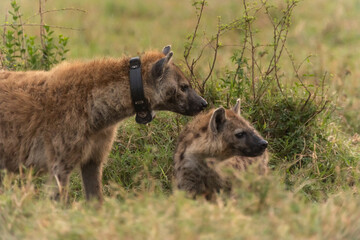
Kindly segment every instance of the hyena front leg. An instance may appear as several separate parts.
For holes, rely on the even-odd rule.
[[[81,166],[81,170],[83,182],[83,184],[87,200],[96,199],[97,199],[102,202],[102,182],[101,184],[102,176],[102,163],[97,161],[91,158],[88,162]]]
[[[92,146],[91,152],[88,158],[81,166],[82,179],[86,197],[87,200],[96,199],[103,201],[102,188],[102,167],[107,158],[109,153],[112,146],[113,139],[115,136],[116,130],[116,126],[112,126],[102,131],[94,136],[93,137],[94,142]]]

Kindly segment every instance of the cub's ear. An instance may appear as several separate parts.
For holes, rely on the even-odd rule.
[[[165,58],[166,60],[165,61],[167,65],[170,61],[173,55],[173,52],[172,51],[168,53]]]
[[[169,52],[165,57],[157,61],[153,66],[151,72],[152,70],[152,73],[153,77],[158,78],[163,74],[164,70],[169,63],[173,55],[173,52]]]
[[[225,109],[222,107],[220,107],[215,110],[210,119],[209,126],[212,132],[216,134],[217,133],[219,133],[222,129],[226,121],[225,113]]]
[[[165,46],[162,51],[164,55],[168,55],[166,54],[170,53],[171,49],[171,45],[167,45],[169,46]]]
[[[241,115],[241,99],[237,99],[235,106],[234,105],[233,110],[236,114]]]

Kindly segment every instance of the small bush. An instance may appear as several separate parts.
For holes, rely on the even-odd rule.
[[[28,36],[25,32],[25,28],[27,24],[22,22],[22,14],[20,11],[20,5],[14,0],[10,2],[12,10],[8,12],[11,19],[11,23],[5,22],[3,33],[3,42],[0,51],[0,55],[2,55],[1,62],[1,67],[10,70],[25,70],[29,69],[33,70],[38,69],[49,70],[54,65],[64,60],[66,54],[69,50],[67,48],[68,38],[60,34],[57,38],[54,38],[54,31],[47,25],[43,23],[43,12],[39,12],[41,19],[39,26],[40,32],[40,37],[39,41],[35,36]],[[42,4],[40,0],[39,4]]]
[[[201,27],[201,19],[207,1],[195,1],[197,20],[194,33],[190,35],[185,45],[184,57],[189,74],[193,79],[195,87],[215,106],[221,105],[229,107],[233,105],[237,98],[241,98],[242,102],[243,113],[248,117],[269,142],[270,150],[272,154],[270,164],[273,170],[282,172],[284,180],[289,188],[294,189],[297,184],[305,179],[313,179],[312,186],[307,185],[302,189],[307,196],[312,199],[319,199],[324,196],[318,192],[328,192],[334,189],[323,183],[333,182],[341,175],[352,175],[357,164],[353,152],[347,150],[346,144],[339,141],[331,142],[331,134],[329,130],[336,121],[332,115],[334,107],[328,99],[324,82],[329,76],[324,72],[321,77],[313,81],[315,74],[305,73],[302,69],[309,61],[310,55],[298,64],[286,45],[288,33],[291,26],[292,13],[299,1],[294,0],[288,1],[281,5],[276,5],[269,1],[249,1],[243,0],[243,12],[239,14],[240,17],[228,23],[218,23],[218,33],[209,37],[205,37],[208,41],[204,41],[197,33]],[[232,44],[240,47],[236,48],[231,59],[234,66],[228,67],[224,74],[219,73],[217,79],[209,77],[213,72],[217,54],[222,49],[221,36],[230,31],[239,35],[239,41]],[[261,17],[262,25],[267,18],[268,23],[273,29],[273,36],[267,40],[259,37],[261,30],[257,29],[257,17]],[[206,55],[206,50],[213,54],[213,59],[207,60],[209,67],[209,73],[204,75],[196,76],[196,73],[201,74],[196,68],[202,57]],[[352,183],[346,180],[342,186],[345,187]],[[340,169],[344,173],[336,174],[336,169]],[[336,154],[331,154],[336,148]]]

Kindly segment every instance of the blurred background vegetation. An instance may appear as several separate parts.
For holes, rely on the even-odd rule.
[[[256,1],[208,1],[202,10],[202,1],[111,1],[86,1],[42,1],[42,16],[39,15],[39,2],[23,1],[0,1],[0,23],[4,24],[3,41],[0,41],[2,67],[15,70],[48,69],[59,62],[108,57],[135,56],[149,49],[159,49],[171,43],[176,62],[188,75],[199,92],[214,106],[231,106],[238,97],[242,98],[243,113],[269,141],[271,156],[270,166],[273,172],[268,176],[244,175],[235,180],[237,188],[232,199],[222,198],[216,204],[192,202],[172,189],[172,156],[178,134],[189,118],[170,113],[160,113],[154,121],[146,126],[137,125],[132,118],[120,123],[118,136],[104,171],[104,192],[107,197],[104,208],[97,210],[81,205],[84,201],[79,173],[73,173],[71,184],[71,209],[48,200],[43,176],[27,181],[8,175],[0,191],[0,232],[9,237],[35,236],[38,232],[24,229],[36,229],[46,238],[78,237],[91,236],[96,239],[103,234],[110,237],[140,238],[211,239],[242,237],[248,239],[315,238],[352,239],[360,234],[359,215],[358,202],[360,145],[360,70],[356,69],[359,64],[360,26],[358,19],[360,2],[348,0],[286,1],[282,0]],[[50,227],[47,222],[57,217],[56,224]],[[120,225],[108,222],[107,218],[115,219]],[[200,56],[199,60],[192,69],[193,60]],[[90,227],[102,225],[102,230]],[[21,26],[10,26],[15,21]],[[129,220],[133,225],[123,224]],[[114,207],[121,210],[111,212]],[[169,226],[170,231],[161,226]]]

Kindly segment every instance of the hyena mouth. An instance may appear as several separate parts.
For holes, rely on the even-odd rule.
[[[261,140],[257,145],[256,147],[251,149],[252,150],[247,150],[243,151],[244,155],[244,156],[251,157],[256,157],[262,155],[265,151],[267,149],[268,143],[266,140]]]
[[[207,106],[208,104],[206,100],[199,96],[199,101],[195,103],[189,105],[189,107],[185,114],[191,116],[193,116],[199,113],[204,110]]]
[[[265,149],[262,149],[257,151],[243,152],[245,154],[242,156],[249,157],[256,157],[262,155],[265,151]]]
[[[193,109],[185,112],[184,115],[190,116],[194,116],[201,112],[203,109],[199,108],[197,109]]]

